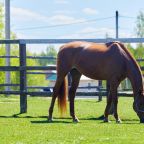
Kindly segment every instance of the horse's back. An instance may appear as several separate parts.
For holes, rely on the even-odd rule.
[[[72,49],[76,49],[80,48],[83,49],[87,49],[87,47],[90,51],[90,49],[105,50],[107,49],[107,46],[104,44],[99,44],[90,42],[82,41],[73,41],[75,42],[70,42],[60,47],[60,51],[64,50],[65,49],[70,49],[68,50]]]
[[[58,59],[61,60],[61,65],[64,65],[61,67],[64,67],[70,69],[73,67],[74,67],[81,73],[91,78],[96,79],[108,79],[115,73],[119,73],[123,70],[124,64],[123,55],[122,53],[124,52],[117,44],[112,46],[108,46],[104,44],[99,44],[95,43],[78,41],[79,42],[74,42],[68,43],[64,45],[61,47],[58,55]]]

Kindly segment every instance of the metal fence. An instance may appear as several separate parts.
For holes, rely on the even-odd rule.
[[[41,73],[37,72],[27,72],[30,70],[54,70],[57,68],[54,66],[27,66],[26,61],[26,59],[30,58],[33,59],[38,59],[45,58],[43,59],[48,59],[51,57],[39,57],[27,56],[26,53],[26,45],[29,44],[58,44],[67,43],[73,41],[86,41],[100,43],[104,43],[112,41],[120,41],[126,43],[142,43],[144,42],[144,38],[121,38],[117,39],[28,39],[10,40],[0,40],[0,44],[18,44],[19,46],[19,56],[0,56],[0,58],[18,58],[19,60],[19,66],[0,66],[0,71],[19,71],[20,73],[20,80],[19,84],[0,84],[0,86],[18,86],[20,87],[18,91],[0,91],[0,94],[16,94],[20,95],[20,113],[28,112],[27,111],[27,95],[43,95],[50,96],[51,94],[51,92],[46,92],[42,91],[36,92],[28,92],[28,89],[31,88],[40,88],[42,89],[44,87],[27,87],[27,82],[26,75],[31,73],[39,74]],[[101,91],[101,83],[99,83],[99,86],[94,88],[99,90],[99,93],[95,92],[87,93],[77,93],[80,95],[99,95],[99,99],[101,99],[101,96],[106,93],[103,91]],[[142,69],[143,70],[144,70],[143,66]],[[141,61],[140,58],[139,61]]]

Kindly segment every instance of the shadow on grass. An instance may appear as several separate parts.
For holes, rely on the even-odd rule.
[[[103,120],[104,119],[104,115],[100,115],[102,116],[96,117],[85,118],[81,118],[81,120]]]
[[[0,118],[7,118],[5,119],[11,118],[22,119],[25,118],[23,119],[28,119],[41,118],[46,120],[35,120],[30,122],[34,124],[40,124],[49,123],[51,122],[48,122],[47,117],[48,116],[22,116],[21,113],[17,113],[19,114],[15,114],[10,116],[0,116]],[[65,118],[54,117],[54,121],[52,122],[51,123],[70,123],[72,122],[65,121],[63,120],[67,120],[72,118],[65,117]]]
[[[122,119],[122,124],[140,124],[140,120],[138,119]]]
[[[48,122],[48,120],[39,120],[37,121],[31,121],[32,124],[53,124],[58,123],[65,124],[69,124],[73,122],[67,121],[57,120],[51,121],[53,122]]]
[[[44,124],[49,123],[47,119],[47,116],[24,116],[20,114],[22,113],[17,113],[19,114],[15,114],[10,116],[0,116],[0,118],[21,118],[19,119],[23,118],[30,119],[37,118],[41,118],[46,120],[37,120],[31,121],[31,123],[36,124]],[[71,119],[71,117],[66,117],[62,118],[58,117],[54,117],[54,121],[50,123],[72,123],[72,117]],[[86,121],[84,120],[89,121],[87,120],[92,121],[99,121],[101,120],[100,124],[101,123],[103,123],[104,115],[100,115],[102,116],[96,117],[80,118],[80,122],[82,120]],[[122,120],[122,124],[139,124],[139,120],[137,119],[120,119]],[[67,119],[71,120],[71,121],[67,121],[65,120],[69,120]],[[112,120],[112,122],[114,121],[116,120]]]
[[[0,118],[47,118],[47,116],[23,116],[19,113],[20,114],[16,114],[9,116],[0,116]]]
[[[100,115],[102,116],[96,117],[82,118],[79,120],[85,120],[98,121],[102,121],[100,123],[106,123],[104,122],[103,122],[104,116],[105,115]],[[121,125],[122,124],[139,124],[139,120],[137,119],[121,119],[122,121]],[[112,123],[116,121],[114,120],[110,120],[111,122],[109,123],[113,122]]]

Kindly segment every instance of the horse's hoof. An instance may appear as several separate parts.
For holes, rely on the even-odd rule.
[[[109,119],[104,119],[103,122],[106,123],[110,123],[112,121],[107,120]]]
[[[79,119],[77,118],[75,119],[73,119],[73,123],[78,123],[79,121]]]
[[[116,121],[117,124],[119,124],[123,122],[119,119],[117,120]]]
[[[53,119],[52,118],[48,116],[48,121],[49,123],[53,122]]]

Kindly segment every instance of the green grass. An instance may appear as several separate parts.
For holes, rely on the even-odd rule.
[[[55,106],[54,113],[54,123],[47,123],[47,113],[50,102],[49,98],[28,97],[28,110],[27,114],[22,114],[15,117],[12,115],[19,113],[19,97],[14,97],[6,98],[2,97],[4,98],[0,98],[0,144],[68,144],[128,144],[144,144],[144,125],[139,123],[139,120],[132,108],[132,104],[133,100],[132,98],[119,98],[119,109],[118,107],[120,117],[124,123],[117,125],[113,117],[110,117],[112,123],[103,123],[102,120],[97,120],[97,118],[103,114],[106,102],[105,99],[101,102],[96,102],[96,100],[90,100],[86,99],[80,100],[76,100],[76,113],[79,119],[80,119],[80,123],[76,124],[72,123],[72,119],[70,118],[69,113],[63,118],[59,117],[57,106]]]

